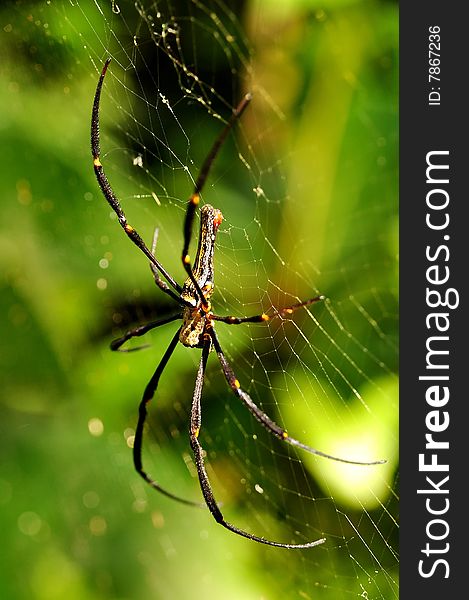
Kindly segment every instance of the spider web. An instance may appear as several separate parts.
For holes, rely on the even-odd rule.
[[[283,444],[263,429],[230,392],[215,356],[210,356],[203,397],[201,440],[215,494],[228,521],[253,533],[279,541],[302,543],[325,537],[323,546],[304,551],[277,550],[236,538],[215,524],[206,511],[175,505],[146,488],[133,473],[129,458],[139,397],[177,327],[170,324],[145,336],[150,349],[124,354],[100,354],[115,380],[101,387],[90,413],[104,424],[113,475],[129,493],[117,500],[124,522],[131,511],[140,519],[131,542],[139,547],[128,555],[140,574],[134,597],[143,597],[146,589],[156,598],[188,597],[196,579],[206,597],[397,598],[397,398],[396,367],[397,361],[395,79],[392,75],[395,23],[393,5],[292,3],[247,2],[231,7],[222,2],[76,1],[53,4],[55,27],[71,29],[82,44],[76,51],[89,73],[89,105],[105,57],[112,57],[101,101],[102,163],[129,219],[149,245],[158,227],[157,258],[181,284],[185,279],[180,263],[184,210],[199,169],[213,141],[243,94],[251,90],[254,99],[216,159],[201,198],[224,213],[215,251],[216,288],[212,301],[215,313],[244,316],[266,312],[324,293],[327,300],[267,324],[234,326],[216,324],[221,344],[244,390],[291,435],[329,454],[357,460],[387,459],[387,464],[368,467],[344,465],[312,456]],[[87,251],[99,261],[96,279],[102,294],[102,321],[114,324],[101,332],[102,347],[137,323],[170,314],[174,308],[154,285],[146,260],[125,238],[103,197],[92,187],[93,234]],[[200,494],[187,434],[191,395],[200,352],[180,347],[166,369],[152,407],[144,458],[149,472],[173,492],[199,502]],[[190,588],[181,578],[180,572],[189,573]],[[124,442],[119,427],[127,422]],[[194,255],[197,230],[190,248]],[[110,567],[107,576],[119,579]]]

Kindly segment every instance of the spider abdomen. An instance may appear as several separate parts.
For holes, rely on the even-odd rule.
[[[223,218],[221,211],[207,204],[202,207],[200,212],[201,216],[198,246],[192,272],[194,278],[198,284],[206,300],[208,300],[213,292],[214,270],[213,262],[215,241],[217,232]],[[183,286],[181,297],[184,301],[188,301],[195,305],[200,301],[199,295],[191,278],[188,278]]]
[[[214,290],[214,269],[213,265],[215,238],[220,224],[223,218],[220,210],[214,208],[210,205],[204,205],[201,210],[199,241],[196,257],[192,270],[193,276],[199,287],[205,301],[203,304],[191,278],[187,279],[182,289],[181,298],[185,303],[190,302],[192,306],[185,306],[183,313],[183,322],[178,339],[184,346],[201,348],[203,344],[202,336],[205,330],[207,315],[210,311],[210,304],[209,300]]]

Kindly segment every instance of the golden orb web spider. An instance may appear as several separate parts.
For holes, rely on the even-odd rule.
[[[280,309],[273,309],[272,314],[264,314],[248,317],[220,316],[213,313],[210,299],[214,290],[214,270],[213,263],[216,235],[223,218],[220,211],[207,204],[200,209],[200,228],[197,253],[193,265],[188,253],[196,210],[201,193],[214,160],[233,125],[239,119],[251,100],[250,94],[244,96],[214,143],[203,164],[188,202],[183,227],[183,246],[181,260],[188,277],[182,286],[175,281],[155,257],[156,230],[151,251],[135,229],[129,224],[118,200],[106,176],[100,160],[99,112],[101,91],[106,72],[110,62],[109,57],[104,64],[97,86],[93,103],[91,125],[91,145],[95,174],[103,194],[117,216],[120,224],[129,238],[149,259],[156,285],[179,305],[179,311],[172,316],[145,324],[129,331],[125,335],[111,343],[111,350],[119,350],[126,341],[172,321],[182,320],[182,324],[174,336],[145,389],[139,407],[139,413],[133,448],[133,460],[136,471],[152,487],[166,496],[185,504],[200,505],[177,496],[163,488],[143,470],[142,455],[143,430],[147,415],[147,405],[154,396],[161,376],[178,342],[189,348],[198,348],[202,351],[192,399],[189,435],[202,494],[206,505],[217,523],[234,533],[254,541],[273,546],[291,549],[314,547],[324,542],[325,538],[302,544],[290,544],[273,541],[247,532],[226,521],[214,497],[204,464],[203,450],[199,440],[201,425],[201,398],[207,361],[213,346],[220,363],[224,376],[230,388],[257,420],[274,436],[281,440],[315,455],[344,463],[366,465],[381,464],[387,461],[360,462],[332,456],[315,449],[293,438],[258,407],[243,389],[224,354],[214,327],[215,320],[230,325],[246,323],[260,323],[289,315],[300,308],[309,306],[325,298],[321,295]]]

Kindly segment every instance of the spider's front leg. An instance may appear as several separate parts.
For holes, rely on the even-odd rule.
[[[179,341],[179,329],[171,341],[167,349],[145,389],[142,399],[139,406],[139,415],[135,435],[133,447],[133,455],[134,465],[137,472],[151,487],[166,496],[183,504],[200,507],[204,507],[204,505],[184,499],[166,490],[150,477],[148,473],[144,470],[142,460],[143,433],[147,415],[147,406],[155,394],[161,376]]]
[[[310,548],[321,544],[326,540],[323,538],[304,544],[288,544],[272,541],[262,537],[256,536],[238,528],[230,523],[226,521],[216,502],[205,467],[204,460],[204,452],[199,440],[199,436],[202,422],[201,415],[201,398],[206,366],[212,343],[210,330],[212,330],[211,324],[208,323],[203,336],[202,354],[196,379],[191,408],[190,431],[190,443],[194,454],[196,467],[203,496],[208,508],[216,521],[225,528],[238,535],[257,542],[272,546],[290,549]]]
[[[327,454],[321,451],[311,447],[293,438],[256,405],[248,393],[241,389],[240,383],[225,356],[220,345],[218,338],[213,328],[210,333],[213,343],[216,352],[226,379],[230,387],[236,396],[241,399],[248,409],[254,416],[268,431],[279,439],[292,445],[301,448],[309,453],[339,462],[357,465],[370,465],[383,464],[387,460],[369,461],[359,461],[346,459]]]

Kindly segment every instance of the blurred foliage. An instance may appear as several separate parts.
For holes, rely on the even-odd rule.
[[[207,598],[315,598],[334,600],[366,592],[368,598],[397,598],[395,562],[384,542],[396,547],[394,520],[380,519],[381,532],[367,548],[343,543],[358,522],[369,533],[376,525],[373,509],[396,514],[396,504],[391,492],[396,465],[397,129],[397,3],[372,0],[290,0],[284,3],[248,0],[236,6],[252,49],[252,72],[236,82],[222,60],[204,61],[204,42],[196,46],[203,76],[221,92],[216,109],[221,111],[248,85],[259,94],[243,126],[260,170],[254,177],[268,197],[282,200],[258,205],[256,216],[279,255],[288,259],[286,266],[253,233],[249,260],[261,253],[267,280],[304,298],[314,289],[325,293],[329,300],[314,312],[321,327],[305,315],[298,315],[298,327],[319,351],[304,355],[316,377],[304,369],[270,380],[284,419],[299,438],[312,431],[316,447],[333,449],[331,440],[351,435],[350,448],[365,429],[371,436],[366,452],[389,461],[379,480],[365,483],[365,496],[340,472],[307,457],[303,471],[287,451],[282,456],[262,429],[255,444],[249,432],[257,426],[242,407],[224,405],[227,391],[214,366],[209,372],[204,419],[205,439],[216,489],[231,501],[226,510],[234,522],[277,539],[290,539],[303,521],[310,526],[300,536],[330,534],[329,547],[306,553],[281,551],[246,542],[215,525],[203,511],[192,511],[151,494],[134,474],[128,440],[134,427],[138,398],[173,330],[150,334],[151,351],[113,355],[108,342],[130,325],[170,311],[167,299],[157,300],[148,267],[112,220],[97,189],[90,162],[89,125],[96,69],[108,49],[130,48],[138,23],[137,13],[122,0],[118,8],[129,11],[127,32],[112,13],[112,2],[97,2],[123,45],[116,44],[93,1],[33,2],[16,0],[0,7],[0,193],[2,200],[0,227],[0,323],[1,433],[0,500],[3,540],[0,552],[0,597],[11,600],[189,598],[201,592]],[[198,353],[178,348],[165,374],[151,436],[159,442],[151,451],[159,479],[182,496],[199,499],[196,480],[188,475],[187,417]],[[233,227],[232,240],[249,229],[252,198],[239,191],[240,165],[232,166],[233,142],[216,167],[226,176],[210,189]],[[193,132],[191,154],[202,158],[219,128],[215,119],[201,126],[202,108],[189,105],[180,115],[183,131]],[[169,219],[158,249],[177,274],[182,205],[161,209]],[[229,330],[226,345],[247,380],[254,359],[244,333]],[[116,111],[105,121],[105,141],[135,152],[126,134],[131,126]],[[187,195],[187,178],[153,161],[164,192]],[[113,181],[128,197],[135,183],[120,155],[111,154]],[[221,281],[226,302],[248,293],[230,282],[229,252],[224,248]],[[238,489],[242,475],[252,489],[263,474],[272,497],[248,501]],[[269,370],[288,364],[291,348],[280,342],[285,330],[274,325],[270,331],[279,346]],[[163,75],[173,66],[149,44],[147,58],[159,62]],[[175,148],[186,143],[168,123],[165,130]],[[181,1],[161,5],[190,13],[195,8]],[[250,332],[261,351],[265,334],[254,326]],[[383,568],[371,575],[371,550]],[[309,386],[317,402],[305,403],[303,387]],[[145,237],[151,236],[153,224],[143,212]],[[347,401],[339,406],[325,400],[334,393]],[[254,472],[240,475],[241,455]],[[263,403],[261,386],[251,391],[256,402]],[[135,108],[139,122],[145,119],[143,102]],[[115,107],[123,100],[110,81]],[[280,170],[263,169],[282,156]],[[240,250],[232,260],[243,270],[243,256]],[[85,41],[94,37],[103,43],[90,49]],[[321,499],[333,494],[340,509]],[[229,12],[214,4],[229,24]],[[302,337],[297,335],[294,348],[299,354]],[[364,568],[356,570],[351,554]],[[317,502],[304,503],[301,494]]]

